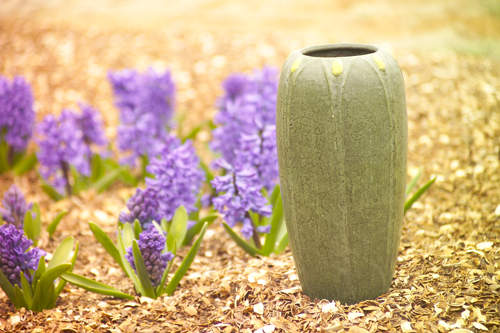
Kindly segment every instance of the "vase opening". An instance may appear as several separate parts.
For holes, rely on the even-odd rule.
[[[348,44],[342,45],[336,44],[338,45],[323,45],[310,47],[303,50],[302,54],[306,56],[315,57],[325,58],[346,57],[359,56],[374,53],[378,51],[377,47],[371,45],[353,44]]]

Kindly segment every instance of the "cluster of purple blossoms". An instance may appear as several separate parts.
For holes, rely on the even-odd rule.
[[[276,69],[266,67],[261,71],[255,71],[253,76],[247,76],[239,73],[229,76],[223,83],[225,94],[218,102],[218,112],[213,120],[218,126],[213,132],[213,140],[211,144],[211,148],[221,153],[223,159],[232,165],[252,166],[256,168],[263,185],[267,190],[271,190],[278,182],[279,176],[275,135],[275,125],[276,121],[275,114],[278,78]]]
[[[118,150],[129,154],[121,161],[126,164],[135,165],[137,157],[144,156],[153,157],[159,154],[168,137],[168,130],[175,106],[175,85],[169,71],[158,73],[151,68],[143,73],[128,69],[116,72],[109,72],[108,77],[112,86],[115,98],[115,104],[120,110],[120,124],[117,130]]]
[[[81,113],[79,114],[68,109],[64,109],[58,118],[53,115],[47,115],[42,122],[37,125],[37,142],[39,149],[37,156],[40,163],[40,172],[43,178],[55,187],[59,192],[64,193],[65,187],[67,196],[71,193],[68,177],[70,173],[70,166],[74,167],[79,173],[86,176],[90,176],[90,159],[92,154],[91,147],[93,144],[101,146],[106,144],[102,123],[100,119],[98,111],[86,104],[80,104]]]
[[[163,147],[159,158],[152,159],[146,169],[148,173],[152,174],[156,178],[146,178],[146,184],[148,188],[154,189],[157,193],[160,206],[159,214],[168,220],[172,219],[175,212],[181,205],[185,207],[188,213],[196,211],[195,204],[205,178],[205,174],[199,167],[200,161],[190,141],[178,146],[172,145]]]
[[[214,120],[218,126],[213,132],[213,140],[211,144],[211,148],[221,153],[222,158],[214,164],[227,171],[226,175],[217,177],[211,182],[218,195],[212,199],[215,209],[221,213],[229,226],[233,227],[238,222],[244,223],[241,232],[245,238],[256,237],[256,232],[266,233],[270,231],[270,226],[260,226],[256,229],[250,217],[250,211],[266,216],[271,214],[272,208],[262,194],[262,187],[269,191],[273,189],[278,182],[279,177],[276,141],[276,118],[275,114],[278,79],[277,70],[270,68],[265,68],[249,76],[237,73],[230,76],[224,81],[223,86],[225,93],[218,103],[218,112]]]
[[[37,155],[40,165],[39,170],[43,178],[54,186],[59,192],[64,193],[64,188],[66,188],[66,194],[69,196],[71,191],[69,182],[70,166],[72,166],[80,173],[87,176],[90,174],[90,168],[88,152],[88,148],[84,142],[83,135],[76,118],[72,112],[64,109],[58,119],[53,115],[47,115],[42,122],[37,125],[37,143],[39,147]]]
[[[250,166],[242,167],[238,165],[234,167],[221,158],[215,162],[217,166],[227,171],[226,175],[216,177],[211,183],[219,195],[212,200],[215,209],[223,215],[224,219],[230,227],[234,227],[237,222],[242,222],[243,226],[241,232],[245,238],[249,239],[254,233],[254,226],[248,212],[252,211],[263,216],[270,216],[272,212],[272,206],[267,204],[267,199],[261,194],[262,185],[258,176],[256,169]],[[258,227],[257,232],[265,233],[270,231],[269,226]]]
[[[15,77],[10,83],[6,77],[0,76],[0,141],[3,138],[15,153],[25,150],[31,138],[35,121],[35,113],[33,107],[33,96],[31,87],[21,76]]]
[[[162,253],[165,248],[166,238],[155,228],[150,228],[150,229],[142,232],[139,237],[138,246],[144,261],[146,269],[153,287],[158,286],[161,282],[163,274],[168,262],[172,260],[175,256],[170,252]],[[133,254],[132,247],[129,247],[125,256],[133,269],[137,272]]]
[[[33,242],[26,237],[23,231],[18,229],[14,225],[8,224],[0,226],[0,249],[0,270],[13,286],[17,284],[21,289],[21,281],[20,279],[21,273],[22,271],[30,284],[32,277],[30,271],[37,269],[40,258],[46,254],[45,252],[36,247],[28,251]]]
[[[119,216],[119,221],[122,223],[129,223],[133,224],[136,219],[138,220],[143,230],[146,230],[153,227],[152,221],[158,222],[159,224],[162,218],[158,211],[159,211],[159,202],[156,191],[151,188],[147,188],[144,191],[138,188],[133,196],[128,200],[126,205],[130,213],[121,212]]]
[[[27,211],[31,210],[32,206],[32,203],[27,204],[23,194],[19,188],[14,184],[4,193],[4,196],[2,202],[3,207],[4,208],[0,207],[0,213],[6,222],[15,226],[19,229],[22,229],[25,215]]]
[[[81,131],[83,136],[83,140],[86,145],[88,150],[87,154],[90,156],[92,153],[90,149],[91,145],[95,145],[103,147],[107,144],[107,140],[104,134],[104,127],[99,113],[96,109],[89,105],[83,103],[79,103],[79,107],[82,113],[79,114],[73,113],[76,119],[78,126]]]

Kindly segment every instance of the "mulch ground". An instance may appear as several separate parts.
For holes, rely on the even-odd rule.
[[[0,290],[0,331],[7,332],[253,332],[500,332],[500,74],[500,62],[489,59],[465,57],[450,53],[412,53],[402,50],[394,50],[405,76],[409,124],[408,175],[414,175],[420,166],[424,168],[423,181],[434,175],[439,178],[431,190],[406,214],[397,266],[390,291],[376,299],[349,306],[322,300],[313,300],[302,294],[290,250],[281,255],[268,258],[253,258],[246,254],[232,242],[217,222],[210,227],[195,262],[173,296],[152,300],[138,297],[131,301],[98,295],[67,285],[54,309],[36,313],[23,310],[17,311]],[[100,109],[105,120],[107,136],[113,140],[118,119],[106,74],[109,69],[138,68],[171,69],[177,86],[178,113],[187,116],[182,132],[215,115],[214,103],[221,92],[220,84],[224,77],[235,71],[249,72],[266,64],[279,67],[292,50],[318,42],[279,34],[249,34],[172,31],[168,30],[145,33],[101,30],[95,27],[84,29],[66,29],[28,22],[4,23],[0,27],[0,73],[7,76],[24,75],[33,86],[38,120],[48,113],[58,113],[65,107],[75,108],[78,101],[85,101]],[[22,177],[0,176],[0,195],[14,182],[26,193],[28,201],[40,203],[44,224],[61,208],[69,211],[51,241],[45,234],[39,246],[50,253],[66,236],[74,236],[81,245],[75,272],[117,287],[126,292],[133,293],[133,285],[93,237],[88,226],[88,220],[96,222],[111,236],[115,233],[117,216],[125,207],[125,199],[135,191],[118,183],[101,195],[88,190],[79,196],[54,203],[41,191],[38,175],[34,171]],[[196,145],[203,159],[210,160],[211,156],[206,147],[211,134],[205,129],[197,136]],[[180,249],[180,256],[187,253],[187,249]]]

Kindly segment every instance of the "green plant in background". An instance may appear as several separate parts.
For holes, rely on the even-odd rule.
[[[404,208],[404,213],[406,213],[412,206],[432,185],[436,180],[436,178],[433,178],[430,180],[425,184],[417,190],[415,192],[410,198],[406,200]],[[407,186],[405,194],[407,198],[411,192],[415,187],[419,180],[422,174],[423,170],[424,169],[420,168],[417,174],[414,178],[412,178],[410,182]]]
[[[5,77],[0,75],[0,174],[10,170],[19,175],[32,169],[38,160],[34,154],[26,155],[26,151],[33,132],[35,120],[35,113],[33,107],[33,96],[31,87],[22,76],[17,76],[11,82]]]
[[[2,201],[3,207],[0,207],[0,225],[4,222],[14,225],[17,229],[23,229],[26,235],[34,244],[36,246],[41,235],[41,214],[38,204],[27,203],[21,190],[14,184],[5,193]],[[59,211],[54,217],[46,229],[49,234],[49,238],[51,238],[62,218],[66,215],[67,211]]]
[[[193,244],[182,262],[168,282],[168,276],[177,252],[177,244],[183,244],[187,234],[188,216],[185,208],[181,206],[177,210],[169,226],[165,220],[159,224],[152,222],[148,229],[143,230],[138,220],[134,221],[133,225],[129,223],[119,224],[116,244],[95,224],[90,221],[89,225],[96,238],[132,281],[136,291],[140,295],[155,299],[165,293],[169,295],[173,294],[180,281],[184,276],[191,265],[198,251],[206,231],[207,223],[205,222],[197,239]],[[133,299],[133,296],[119,291],[114,288],[73,273],[66,273],[61,277],[71,283],[87,290],[98,293],[122,298]],[[165,238],[165,229],[169,229]]]
[[[24,307],[28,310],[39,311],[53,308],[66,283],[63,279],[56,283],[62,274],[73,271],[79,247],[77,241],[72,257],[71,253],[75,243],[72,237],[67,238],[58,246],[47,266],[45,262],[45,252],[36,247],[28,251],[33,242],[26,237],[21,230],[10,224],[0,226],[0,256],[1,260],[0,267],[0,286],[17,309]],[[70,262],[67,261],[71,256]]]

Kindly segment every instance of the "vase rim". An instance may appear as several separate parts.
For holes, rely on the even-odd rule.
[[[320,58],[324,59],[335,58],[340,58],[362,56],[369,54],[373,54],[379,51],[381,49],[374,45],[367,44],[353,43],[335,43],[333,44],[325,44],[310,46],[300,49],[298,52],[304,56],[312,58]]]

